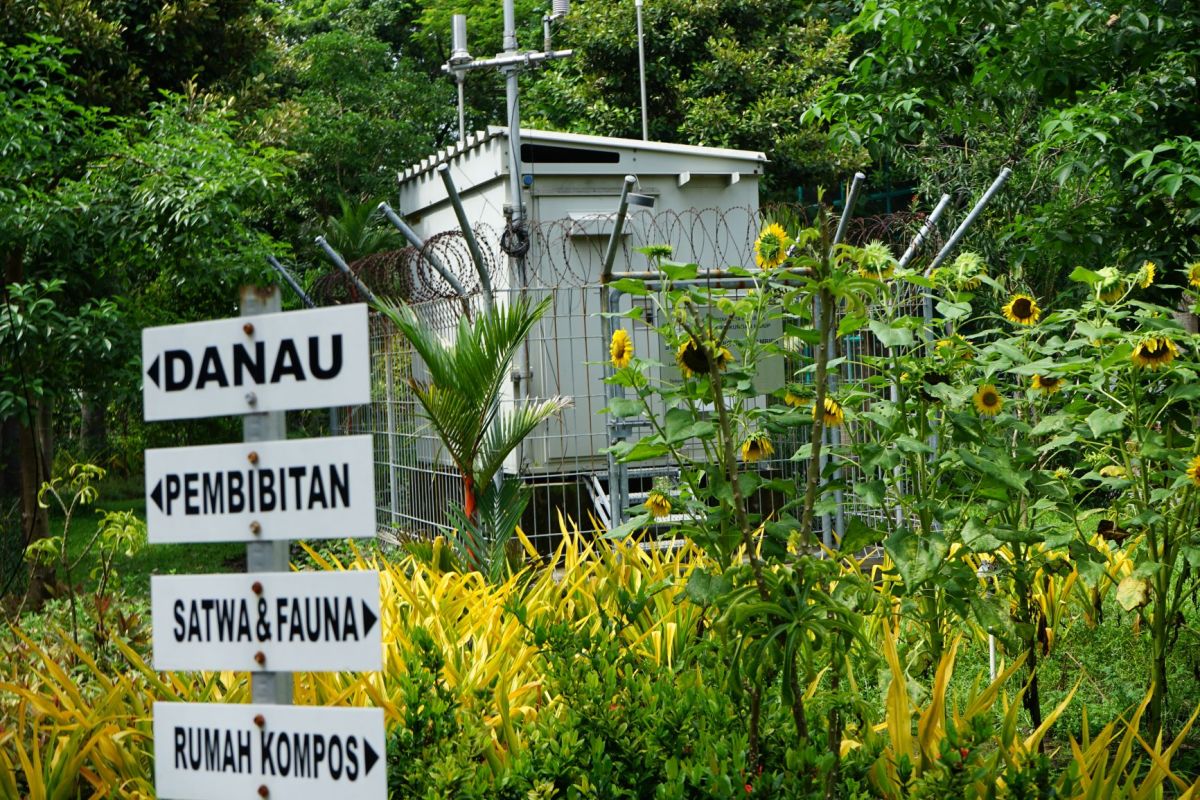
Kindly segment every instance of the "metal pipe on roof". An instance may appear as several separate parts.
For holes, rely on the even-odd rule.
[[[347,275],[360,293],[373,305],[377,304],[377,299],[367,286],[355,275],[341,256],[329,245],[324,236],[317,236],[314,241],[322,249],[333,264],[340,270]]]
[[[461,200],[452,178],[447,164],[440,164],[437,169],[445,187],[468,248],[479,278],[486,305],[491,307],[493,296],[491,282],[484,263],[482,254],[471,227]]]
[[[851,183],[840,220],[834,236],[829,256],[833,259],[833,250],[842,240],[859,193],[866,176],[861,172],[856,172]]]
[[[289,286],[307,308],[315,308],[315,303],[311,298],[303,289],[295,278],[288,269],[281,264],[273,255],[267,254],[266,260]]]
[[[968,215],[954,232],[950,238],[927,268],[926,273],[928,275],[945,261],[948,256],[964,236],[967,230],[981,214],[988,204],[1008,180],[1012,173],[1010,168],[1005,167],[977,202]]]
[[[951,198],[949,194],[943,194],[935,207],[899,261],[899,268],[905,268],[919,250],[947,207]]]
[[[456,276],[445,267],[434,253],[425,250],[425,244],[414,230],[404,222],[385,200],[376,207],[413,247],[419,251],[421,255],[440,276],[462,297],[467,296],[468,292]]]
[[[612,270],[615,260],[618,243],[623,230],[623,226],[628,209],[628,197],[630,190],[636,183],[636,178],[632,175],[626,175],[623,181],[621,191],[618,208],[613,227],[606,250],[601,275],[601,283],[608,283],[612,276]]]

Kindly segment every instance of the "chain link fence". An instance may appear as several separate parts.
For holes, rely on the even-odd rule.
[[[531,226],[529,253],[513,264],[500,246],[501,232],[482,224],[474,231],[499,304],[524,294],[536,302],[549,297],[550,307],[515,360],[510,383],[500,399],[502,407],[524,399],[562,395],[572,399],[572,407],[539,427],[507,462],[504,473],[518,476],[533,490],[522,528],[540,550],[550,551],[557,540],[561,517],[591,532],[612,526],[620,514],[609,498],[625,498],[630,507],[639,504],[655,481],[675,481],[679,473],[666,461],[631,465],[610,476],[605,449],[612,435],[604,378],[609,346],[601,332],[599,275],[615,214],[547,221]],[[399,540],[436,534],[448,524],[447,508],[463,502],[461,479],[423,417],[408,382],[426,380],[425,366],[386,319],[371,315],[372,403],[346,412],[346,432],[374,434],[378,519],[381,535]],[[479,280],[463,235],[453,230],[430,238],[422,250],[412,248],[365,257],[351,266],[360,279],[380,297],[407,302],[426,324],[449,339],[462,316],[482,309]],[[717,268],[754,264],[753,243],[765,222],[779,218],[804,219],[805,209],[792,206],[632,213],[627,221],[617,261],[633,271],[650,267],[639,247],[670,244],[675,259]],[[882,239],[900,253],[925,218],[917,213],[853,219],[846,236],[850,244]],[[884,354],[884,347],[867,331],[839,339],[845,359],[835,379],[840,391],[863,386],[871,376],[860,357]],[[638,356],[660,362],[657,379],[677,377],[673,354],[646,324],[629,328]],[[802,349],[791,359],[762,364],[759,371],[760,403],[776,402],[765,393],[783,386],[811,356]],[[333,271],[316,282],[314,295],[321,304],[360,301],[350,280]],[[921,315],[923,295],[909,284],[891,284],[893,294],[874,313]],[[776,458],[757,465],[772,477],[794,476],[804,465],[789,460],[804,438],[775,443]],[[840,492],[842,512],[824,525],[844,524],[844,515],[878,517],[880,510],[856,507],[852,492]],[[429,264],[434,258],[466,287],[470,295],[461,298]],[[845,463],[840,476],[847,486],[872,477]],[[643,297],[625,297],[623,309],[637,303],[651,323],[655,308]],[[763,496],[756,501],[767,512],[787,499]],[[856,436],[852,423],[831,435]]]

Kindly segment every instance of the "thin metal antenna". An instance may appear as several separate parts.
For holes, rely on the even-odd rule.
[[[642,9],[644,0],[635,0],[635,4],[637,20],[637,31],[639,63],[642,131],[642,139],[648,142],[648,119],[644,43]]]

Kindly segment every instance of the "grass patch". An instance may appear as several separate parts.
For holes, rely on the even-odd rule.
[[[245,571],[245,543],[230,543],[178,544],[144,544],[132,557],[119,552],[113,562],[115,577],[109,581],[113,589],[148,599],[151,575],[227,573]],[[109,500],[102,498],[94,505],[77,510],[71,524],[68,545],[69,556],[72,562],[80,556],[94,532],[101,511],[132,511],[144,520],[145,512],[145,498]],[[84,593],[93,593],[96,588],[101,561],[98,549],[93,547],[72,573],[71,580]],[[51,535],[62,535],[65,520],[61,514],[52,514],[50,519]]]

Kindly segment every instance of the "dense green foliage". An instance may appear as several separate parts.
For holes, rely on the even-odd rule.
[[[1200,111],[1200,11],[1194,3],[1147,0],[1116,5],[1076,2],[1030,4],[1013,0],[971,0],[967,2],[866,0],[843,32],[853,38],[855,55],[849,70],[812,110],[809,121],[826,121],[835,141],[866,146],[874,163],[916,182],[927,209],[942,191],[975,195],[1006,165],[1016,172],[996,206],[995,222],[975,228],[968,241],[1001,271],[1029,284],[1039,297],[1052,298],[1074,266],[1135,266],[1145,259],[1178,266],[1200,254],[1200,151],[1193,140]]]

